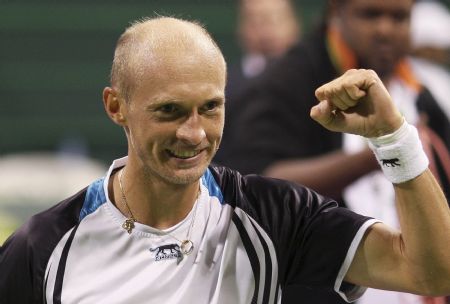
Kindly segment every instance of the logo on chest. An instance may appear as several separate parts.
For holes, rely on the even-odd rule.
[[[155,248],[149,248],[150,252],[155,252],[155,261],[167,260],[168,259],[178,259],[178,260],[183,258],[182,253],[180,249],[180,246],[176,244],[167,244],[169,245],[165,245],[159,246]]]

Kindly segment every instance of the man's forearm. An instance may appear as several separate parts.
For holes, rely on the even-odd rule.
[[[444,195],[440,187],[430,171],[426,170],[424,173],[412,180],[399,184],[394,185],[396,195],[398,214],[402,232],[397,245],[401,246],[404,257],[410,262],[416,273],[418,279],[423,285],[423,291],[427,294],[450,294],[450,210],[448,206]]]

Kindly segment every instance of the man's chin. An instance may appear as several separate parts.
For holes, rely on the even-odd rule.
[[[178,171],[171,173],[173,174],[166,174],[163,178],[170,183],[178,185],[186,185],[191,184],[198,181],[203,175],[206,170],[206,166],[205,168],[194,168],[187,170],[176,170]]]
[[[383,81],[383,78],[390,77],[392,76],[399,61],[391,57],[387,58],[381,57],[375,62],[371,63],[369,68],[374,70],[380,77]]]

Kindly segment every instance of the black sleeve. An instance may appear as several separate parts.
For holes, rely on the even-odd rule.
[[[292,285],[298,285],[330,291],[334,290],[338,275],[350,249],[356,250],[358,244],[358,237],[362,238],[364,231],[363,225],[371,219],[357,214],[349,210],[339,207],[335,201],[324,197],[307,188],[297,184],[275,179],[266,178],[255,175],[242,176],[228,169],[218,168],[222,172],[217,174],[218,182],[223,185],[225,200],[235,202],[260,224],[270,236],[275,246],[279,262],[279,278],[281,286]]]
[[[43,292],[45,271],[47,266],[48,260],[55,247],[64,234],[74,226],[78,221],[80,212],[86,191],[83,190],[71,197],[46,211],[32,217],[10,237],[6,241],[0,248],[0,304],[15,304],[44,303],[44,296]]]
[[[316,208],[305,221],[301,227],[296,227],[293,238],[287,243],[292,243],[292,247],[290,263],[287,273],[287,282],[330,291],[334,290],[335,285],[338,279],[342,280],[350,264],[345,266],[344,262],[349,252],[353,251],[349,257],[351,261],[362,236],[358,239],[357,235],[363,224],[367,222],[369,218],[353,213],[351,210],[337,207],[335,202],[324,202],[321,206]],[[315,193],[310,199],[316,200]],[[339,273],[342,269],[346,271],[343,273]]]
[[[277,180],[267,180],[257,176],[247,177],[248,183],[252,183],[253,195],[251,199],[256,204],[255,216],[263,223],[268,223],[274,241],[278,240],[278,253],[280,260],[281,279],[285,285],[290,284],[295,284],[332,291],[336,282],[340,270],[355,237],[360,228],[369,218],[354,213],[348,209],[340,208],[335,201],[325,198],[311,190],[295,184]],[[263,204],[260,200],[261,197],[267,198]]]
[[[37,299],[35,295],[35,290],[39,289],[39,286],[42,281],[42,274],[40,274],[36,267],[33,267],[33,246],[27,237],[33,229],[34,225],[31,223],[24,226],[13,234],[4,244],[0,249],[0,303],[42,303],[42,299]]]

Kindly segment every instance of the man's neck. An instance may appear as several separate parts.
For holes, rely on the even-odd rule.
[[[126,202],[123,200],[119,183],[119,170],[111,177],[109,191],[114,194],[110,196],[116,206],[126,217],[130,216],[126,203],[128,204],[134,218],[140,223],[159,229],[165,229],[173,226],[180,222],[188,215],[194,204],[199,194],[199,185],[200,181],[185,185],[176,185],[154,178],[150,179],[142,172],[137,172],[127,165],[122,173],[122,184]]]

